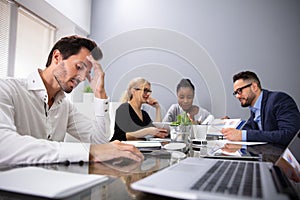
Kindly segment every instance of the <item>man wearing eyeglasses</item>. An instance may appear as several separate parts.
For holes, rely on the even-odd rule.
[[[281,92],[268,91],[268,90],[262,88],[259,79],[255,73],[250,71],[244,71],[233,75],[234,90],[233,94],[240,102],[242,107],[249,107],[250,111],[250,116],[243,128],[243,130],[239,130],[232,128],[226,128],[221,131],[228,140],[243,141],[261,141],[279,144],[286,146],[300,128],[300,116],[298,108],[295,102],[288,94]]]

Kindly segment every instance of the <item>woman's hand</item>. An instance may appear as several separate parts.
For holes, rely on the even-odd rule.
[[[151,105],[153,107],[157,110],[156,111],[155,121],[160,122],[161,122],[162,118],[161,113],[161,108],[157,100],[158,99],[155,99],[149,96],[147,100],[147,104]]]
[[[150,134],[154,136],[154,137],[165,138],[169,135],[168,134],[167,129],[153,127],[144,128],[147,130],[144,132],[148,132],[149,133],[145,135],[147,135]]]
[[[127,132],[126,135],[127,139],[130,140],[141,138],[143,138],[147,135],[151,135],[155,137],[164,138],[168,136],[168,134],[167,129],[163,129],[154,127],[147,127],[134,132]]]
[[[153,107],[157,109],[157,108],[161,108],[160,107],[158,100],[153,98],[149,96],[149,98],[147,100],[147,104],[148,104]]]
[[[195,105],[193,105],[189,110],[187,113],[187,115],[192,123],[193,124],[201,124],[201,121],[197,121],[197,119],[195,120],[194,116],[198,114],[199,110],[199,107]]]

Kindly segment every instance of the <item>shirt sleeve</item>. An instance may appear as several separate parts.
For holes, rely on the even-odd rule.
[[[0,151],[0,164],[14,165],[19,164],[48,163],[56,163],[68,161],[70,162],[85,161],[89,161],[89,144],[79,143],[67,143],[54,141],[50,141],[45,139],[39,139],[31,135],[25,131],[23,135],[17,131],[16,125],[18,122],[15,117],[16,113],[21,111],[26,112],[26,109],[19,109],[17,104],[13,102],[18,100],[16,96],[12,96],[17,92],[10,92],[12,87],[4,80],[0,80]],[[29,122],[36,122],[35,117],[41,117],[37,115],[32,117]],[[39,127],[32,124],[30,125],[34,128]]]
[[[246,130],[242,130],[242,141],[247,141],[247,131]]]
[[[89,151],[90,145],[83,143],[72,143],[62,142],[50,141],[43,139],[38,139],[28,135],[22,136],[16,132],[11,130],[6,129],[1,132],[0,137],[0,163],[3,164],[13,165],[18,164],[48,163],[57,163],[69,161],[70,162],[89,161]]]
[[[94,105],[96,122],[96,126],[99,133],[94,135],[93,142],[98,143],[107,143],[109,140],[111,136],[110,133],[110,127],[109,108],[109,98],[105,99],[94,98]]]
[[[177,121],[177,118],[176,107],[174,103],[168,110],[162,121],[163,122],[172,122]]]

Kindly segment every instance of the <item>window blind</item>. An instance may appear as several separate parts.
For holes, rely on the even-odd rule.
[[[8,1],[6,0],[0,0],[0,28],[1,26],[0,33],[0,78],[6,77],[7,76],[8,60],[9,40],[9,36],[10,16],[10,6]]]

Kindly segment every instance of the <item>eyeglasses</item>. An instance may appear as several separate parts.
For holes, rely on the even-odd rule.
[[[237,94],[241,95],[243,90],[244,89],[251,86],[253,84],[251,83],[249,84],[244,86],[237,89],[233,92],[233,96],[236,96]]]
[[[143,90],[144,95],[145,94],[152,93],[152,90],[145,88]],[[137,88],[133,88],[136,90],[141,90],[143,89]]]

